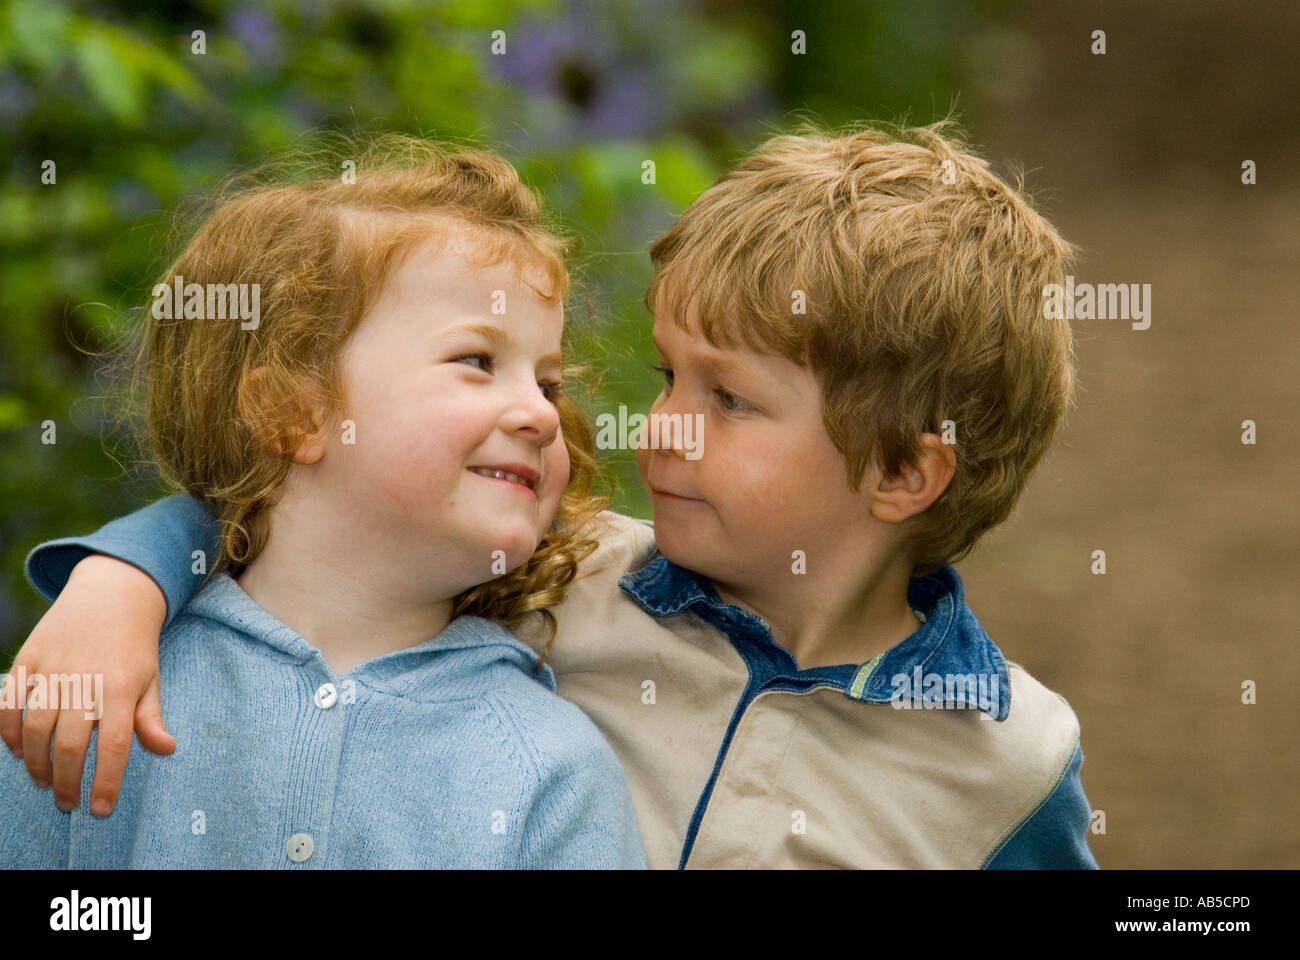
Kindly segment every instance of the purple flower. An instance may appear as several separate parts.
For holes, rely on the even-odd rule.
[[[137,181],[130,179],[117,179],[110,187],[110,196],[114,210],[119,219],[126,221],[133,220],[159,207],[159,200],[152,191]]]
[[[0,120],[15,122],[29,112],[36,101],[28,85],[13,69],[6,69],[0,73]]]
[[[259,66],[268,67],[274,66],[279,62],[281,46],[276,22],[264,12],[254,7],[243,6],[234,10],[229,17],[229,28],[233,37],[248,50],[251,60]]]
[[[624,14],[644,14],[644,9],[628,11],[620,2],[601,4],[588,0],[566,0],[560,20],[526,19],[507,29],[507,53],[488,57],[490,67],[498,76],[531,94],[566,103],[575,120],[576,134],[597,137],[640,137],[661,130],[668,118],[670,105],[664,102],[664,91],[669,85],[660,65],[665,60],[646,47],[646,33],[639,33],[635,44],[627,44],[618,23]],[[660,15],[672,15],[672,9],[664,9]]]

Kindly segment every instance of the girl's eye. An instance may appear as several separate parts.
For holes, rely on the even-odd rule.
[[[673,373],[672,369],[661,365],[652,365],[651,369],[652,369],[662,374],[664,378],[666,386],[670,388],[673,386]]]
[[[492,373],[495,367],[495,357],[492,353],[481,352],[462,355],[452,358],[452,362],[464,362],[477,367],[487,373]],[[563,383],[559,381],[539,381],[538,385],[541,391],[548,401],[555,403],[559,396],[563,391]]]
[[[723,408],[726,412],[738,412],[750,409],[747,403],[734,395],[723,389],[719,388],[715,388],[714,392]]]
[[[480,360],[484,361],[484,365],[479,368],[487,372],[492,372],[495,360],[494,355],[487,353],[473,353],[454,357],[452,362],[458,362],[474,360]]]

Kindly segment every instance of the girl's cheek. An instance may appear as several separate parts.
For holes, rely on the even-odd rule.
[[[561,435],[557,437],[547,454],[546,466],[549,477],[547,482],[549,487],[547,500],[557,506],[569,482],[571,466],[567,450]]]

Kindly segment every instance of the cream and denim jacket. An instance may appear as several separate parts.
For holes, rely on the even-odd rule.
[[[910,583],[908,602],[924,623],[906,640],[866,663],[802,670],[756,615],[720,600],[708,581],[657,554],[650,524],[605,512],[600,548],[587,560],[556,613],[559,630],[549,658],[560,695],[581,707],[610,742],[626,773],[651,868],[1096,868],[1086,842],[1091,810],[1081,786],[1080,724],[1066,701],[1002,655],[965,603],[961,578],[952,566]],[[108,524],[92,537],[43,543],[28,559],[29,577],[47,597],[60,590],[74,564],[90,550],[111,554],[142,568],[162,586],[171,612],[183,605],[199,579],[190,573],[193,549],[215,550],[216,526],[202,505],[180,495]],[[516,635],[539,651],[545,636],[540,624],[525,625]]]

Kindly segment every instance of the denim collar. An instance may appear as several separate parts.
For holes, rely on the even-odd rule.
[[[962,581],[954,567],[948,565],[933,574],[909,581],[908,604],[925,620],[918,630],[890,649],[853,668],[830,674],[820,669],[800,672],[835,677],[848,698],[868,703],[894,703],[901,708],[962,707],[981,710],[997,721],[1005,720],[1010,708],[1010,683],[1005,659],[966,605]],[[645,566],[622,577],[619,585],[646,613],[659,618],[677,616],[689,610],[721,629],[737,647],[744,640],[777,647],[765,622],[748,610],[722,600],[709,580],[669,561],[657,553]]]

